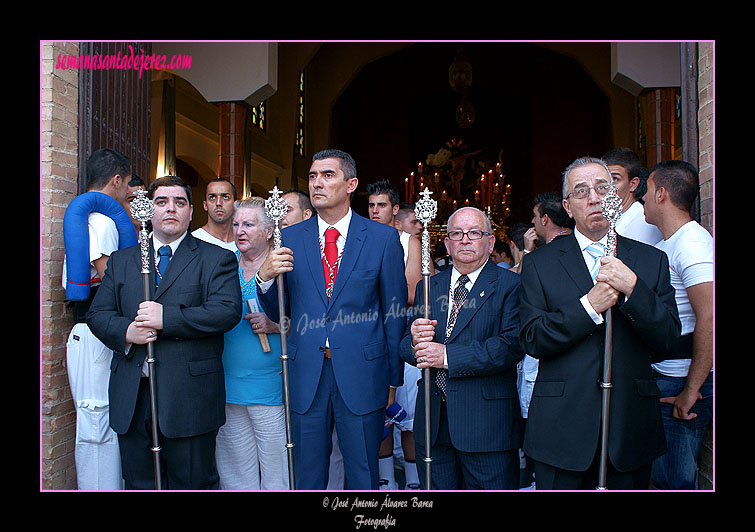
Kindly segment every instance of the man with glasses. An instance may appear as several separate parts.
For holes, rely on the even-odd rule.
[[[426,399],[423,384],[419,384],[415,415],[416,458],[420,463],[426,456],[424,400],[430,400],[431,425],[432,489],[456,490],[461,489],[519,489],[519,449],[522,437],[521,418],[516,385],[516,368],[523,355],[518,342],[520,276],[497,266],[490,258],[495,242],[489,219],[483,212],[471,207],[464,207],[454,212],[449,219],[445,244],[454,266],[431,277],[429,287],[430,319],[423,318],[424,312],[417,306],[401,344],[401,355],[404,360],[420,369],[431,368],[431,395]],[[424,302],[424,282],[416,287],[415,302]],[[419,469],[421,489],[428,489],[424,466]]]
[[[534,460],[536,489],[594,489],[598,484],[601,427],[602,363],[606,339],[603,312],[612,307],[613,328],[612,343],[613,354],[608,446],[607,489],[648,489],[652,461],[667,451],[658,403],[659,391],[652,377],[650,359],[659,359],[679,336],[680,324],[665,254],[645,244],[618,235],[617,257],[604,257],[609,224],[602,213],[601,200],[609,191],[611,175],[603,160],[587,157],[575,160],[563,173],[562,191],[564,208],[575,223],[575,231],[525,256],[522,267],[521,326],[520,340],[524,351],[539,360],[539,371],[529,410],[523,451]]]

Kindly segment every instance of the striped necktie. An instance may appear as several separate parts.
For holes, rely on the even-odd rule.
[[[455,325],[459,312],[467,297],[469,292],[466,287],[466,283],[470,280],[468,276],[464,274],[458,280],[453,295],[453,303],[446,330],[446,337],[443,343],[447,343]],[[445,396],[446,391],[446,378],[447,370],[443,368],[437,370],[435,381],[437,385]]]
[[[601,267],[600,258],[606,256],[606,251],[605,246],[599,242],[595,242],[584,248],[595,260],[590,270],[590,274],[593,281],[594,282],[600,268]]]

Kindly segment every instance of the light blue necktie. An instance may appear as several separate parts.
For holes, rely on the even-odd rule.
[[[172,252],[170,246],[166,245],[160,247],[158,251],[159,258],[158,267],[157,265],[158,274],[156,280],[156,285],[159,286],[162,278],[168,266]]]
[[[601,266],[600,258],[606,256],[606,251],[605,246],[599,242],[595,242],[586,247],[586,251],[596,260],[590,270],[590,275],[594,283],[598,272]]]

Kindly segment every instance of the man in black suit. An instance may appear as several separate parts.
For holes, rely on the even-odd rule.
[[[594,258],[596,243],[605,244],[609,227],[601,209],[601,199],[608,191],[611,173],[600,159],[586,157],[574,161],[563,173],[563,206],[577,226],[571,235],[561,237],[525,256],[521,273],[522,288],[520,317],[521,325],[520,341],[525,352],[539,359],[539,371],[532,395],[523,449],[535,462],[536,489],[596,489],[599,462],[601,421],[601,381],[605,336],[603,312],[612,307],[613,327],[613,363],[609,424],[607,489],[648,489],[651,461],[667,451],[658,402],[659,391],[653,380],[650,362],[663,354],[679,336],[680,326],[666,255],[649,245],[618,236],[617,257]]]
[[[431,367],[431,469],[433,489],[517,489],[519,485],[519,466],[518,449],[521,444],[521,417],[516,384],[516,368],[523,355],[519,345],[519,276],[497,266],[490,258],[495,241],[488,218],[478,209],[467,207],[457,210],[449,219],[445,243],[454,265],[430,278],[430,319],[423,318],[424,283],[418,283],[411,323],[401,343],[401,356],[405,361],[422,369]],[[415,436],[417,461],[421,464],[427,455],[425,437],[425,402],[424,385],[419,382],[415,414]],[[418,467],[421,487],[427,490],[426,467]]]
[[[225,423],[225,392],[222,362],[223,335],[241,320],[242,306],[236,259],[230,251],[199,240],[187,233],[192,214],[191,189],[179,177],[169,176],[155,180],[148,191],[155,207],[152,223],[154,231],[150,238],[150,299],[144,302],[140,246],[134,246],[116,252],[110,257],[102,283],[87,315],[87,323],[98,338],[114,351],[109,387],[111,427],[118,433],[125,489],[154,489],[155,483],[152,451],[150,403],[148,381],[147,344],[154,342],[156,392],[163,482],[166,489],[218,489],[218,476],[215,464],[215,438],[219,427]]]

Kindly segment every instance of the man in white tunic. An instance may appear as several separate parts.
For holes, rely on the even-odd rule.
[[[67,371],[76,413],[76,430],[75,457],[78,490],[118,490],[123,488],[119,447],[116,435],[109,425],[109,411],[108,388],[112,351],[93,335],[84,320],[86,311],[103,276],[109,256],[119,247],[119,234],[113,219],[98,212],[93,212],[88,215],[90,276],[92,290],[89,300],[73,302],[75,324],[69,335],[67,343]],[[96,191],[106,194],[122,204],[127,203],[131,173],[130,164],[127,158],[115,150],[103,149],[93,153],[86,165],[87,179],[87,192]],[[62,280],[66,288],[67,269],[64,260]]]

